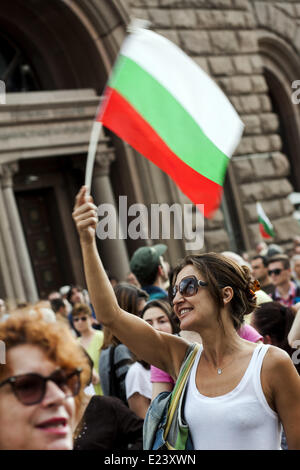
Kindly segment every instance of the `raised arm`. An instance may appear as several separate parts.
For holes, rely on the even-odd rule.
[[[98,321],[109,328],[115,336],[131,350],[138,358],[167,371],[172,375],[177,375],[187,347],[187,342],[179,337],[160,332],[156,330],[143,320],[121,309],[118,304],[112,287],[106,274],[99,256],[95,239],[95,233],[98,220],[96,207],[91,196],[86,196],[87,187],[82,187],[77,196],[72,216],[76,225],[80,240],[86,281],[91,301]]]

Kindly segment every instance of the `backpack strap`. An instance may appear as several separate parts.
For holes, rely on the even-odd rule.
[[[110,361],[110,395],[113,396],[118,397],[117,388],[116,378],[115,371],[115,346],[111,344],[109,353]]]
[[[179,375],[177,379],[176,383],[172,392],[170,403],[168,411],[167,421],[165,429],[164,436],[167,436],[177,407],[180,399],[181,394],[183,390],[198,351],[201,346],[197,343],[193,343],[188,349],[186,354],[185,359],[180,369]]]

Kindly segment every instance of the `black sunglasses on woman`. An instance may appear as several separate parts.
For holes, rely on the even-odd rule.
[[[50,375],[46,377],[36,373],[29,373],[10,377],[0,383],[0,387],[9,384],[12,388],[12,390],[16,397],[23,405],[28,406],[40,403],[44,398],[46,391],[46,384],[49,380],[55,383],[66,395],[66,397],[76,396],[79,392],[80,388],[80,374],[82,369],[78,368],[68,374],[61,369],[57,369]]]

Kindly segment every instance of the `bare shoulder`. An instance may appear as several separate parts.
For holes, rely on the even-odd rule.
[[[266,359],[271,357],[275,360],[279,360],[280,361],[286,359],[290,359],[290,358],[287,352],[284,350],[278,347],[273,345],[269,345],[268,350],[266,354]]]
[[[271,389],[275,390],[281,387],[283,383],[287,384],[293,382],[299,386],[300,382],[300,379],[296,369],[290,357],[287,352],[275,346],[270,346],[266,354],[263,362],[262,371],[262,379],[264,384],[267,389],[271,390]]]
[[[273,373],[279,371],[287,367],[294,366],[291,359],[287,352],[282,349],[272,345],[270,345],[264,359],[263,366],[265,372],[269,372]]]
[[[275,346],[269,346],[268,351],[267,351],[262,365],[261,376],[261,381],[264,394],[270,407],[276,412],[278,412],[278,396],[282,394],[282,391],[286,391],[295,389],[295,386],[298,390],[300,383],[300,379],[292,361],[287,352]]]

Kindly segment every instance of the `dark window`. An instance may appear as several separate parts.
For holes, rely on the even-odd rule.
[[[6,92],[18,92],[35,91],[40,90],[37,78],[27,57],[23,53],[20,48],[9,39],[3,35],[0,35],[0,80],[5,81]]]

